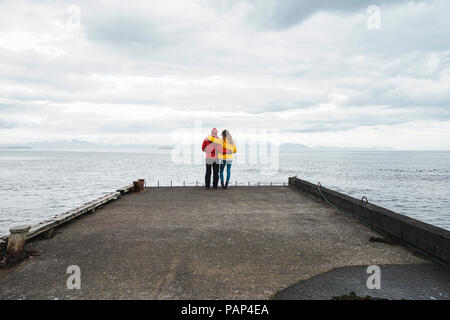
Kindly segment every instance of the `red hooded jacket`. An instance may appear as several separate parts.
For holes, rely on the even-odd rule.
[[[203,142],[202,146],[202,150],[206,153],[206,159],[217,159],[218,157],[219,152],[220,144],[215,143],[211,140],[213,140],[213,137],[212,136],[208,136]]]

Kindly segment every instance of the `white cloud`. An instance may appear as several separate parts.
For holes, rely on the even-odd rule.
[[[400,150],[416,150],[419,144],[422,150],[450,150],[450,121],[430,121],[432,122],[416,121],[418,122],[405,123],[397,125],[388,126],[384,125],[372,126],[361,126],[347,130],[312,133],[307,132],[286,135],[284,138],[294,142],[300,142],[311,147],[322,146],[344,147],[357,148],[385,148],[387,147]]]
[[[206,0],[150,2],[134,0],[126,3],[111,1],[79,1],[81,28],[74,33],[67,30],[67,3],[40,1],[0,1],[0,142],[63,138],[133,142],[144,140],[159,143],[161,135],[179,128],[190,128],[196,120],[205,125],[238,129],[247,128],[280,129],[283,138],[305,144],[355,146],[360,144],[405,149],[448,148],[446,125],[450,119],[450,41],[445,32],[450,26],[447,16],[450,5],[447,1],[398,1],[382,4],[382,29],[367,30],[365,3],[326,1],[320,4],[303,1],[230,1],[220,4]],[[415,132],[422,137],[412,141],[405,138]]]
[[[7,50],[11,50],[17,52],[28,50],[30,50],[40,54],[43,54],[53,56],[60,56],[66,53],[63,48],[59,46],[53,44],[57,39],[51,35],[45,34],[34,35],[26,31],[14,31],[0,36],[0,47]]]

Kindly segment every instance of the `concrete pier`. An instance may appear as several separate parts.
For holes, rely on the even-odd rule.
[[[37,240],[27,244],[27,250],[40,251],[40,256],[34,256],[8,272],[0,270],[0,299],[264,299],[279,298],[286,299],[331,298],[355,292],[366,295],[368,291],[365,282],[370,275],[364,272],[368,265],[380,265],[382,290],[369,290],[370,296],[394,299],[450,299],[450,281],[448,268],[435,263],[401,245],[369,241],[371,237],[383,237],[357,219],[339,212],[326,204],[287,187],[231,187],[227,190],[206,190],[199,187],[147,188],[142,192],[125,195],[88,215],[84,215],[58,228],[54,238]],[[79,266],[81,273],[81,289],[67,289],[68,267]],[[337,286],[329,282],[330,273],[344,268],[345,274]],[[441,286],[417,281],[417,269],[436,280]],[[403,269],[403,277],[389,276],[390,269],[398,272]],[[396,282],[402,290],[393,292]],[[390,281],[383,287],[383,276]],[[303,283],[314,278],[314,285]]]

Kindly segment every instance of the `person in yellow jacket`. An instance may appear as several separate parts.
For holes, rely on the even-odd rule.
[[[219,148],[219,153],[218,155],[220,163],[220,177],[221,185],[223,189],[227,189],[231,176],[231,168],[234,155],[237,151],[234,141],[231,135],[228,130],[223,130],[222,135],[222,142]],[[224,182],[224,171],[225,165],[227,168],[227,176],[225,184]]]

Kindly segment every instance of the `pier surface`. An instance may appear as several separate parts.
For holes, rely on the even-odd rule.
[[[387,289],[396,287],[395,281],[402,285],[401,292],[386,292],[388,298],[434,298],[449,299],[450,281],[448,270],[425,259],[402,246],[368,241],[372,237],[382,237],[355,219],[342,214],[327,205],[287,187],[239,187],[226,190],[208,190],[194,187],[180,188],[147,188],[143,193],[126,195],[91,214],[85,215],[61,227],[53,238],[27,243],[27,250],[39,251],[41,256],[34,256],[7,273],[0,274],[0,299],[261,299],[280,298],[287,299],[330,298],[362,289],[366,294],[365,282],[370,275],[365,273],[365,266],[380,265],[383,276],[390,281]],[[77,265],[81,270],[81,290],[68,290],[66,284],[68,278],[67,267]],[[432,286],[417,280],[417,270],[422,270],[431,279],[435,279],[440,286]],[[330,289],[330,272],[337,272],[338,285]],[[383,272],[387,264],[386,272],[403,270],[403,277],[391,277]],[[382,297],[385,291],[381,290],[370,290],[372,297]],[[408,269],[412,271],[413,277],[408,279]],[[307,290],[303,288],[314,288],[314,294]]]

